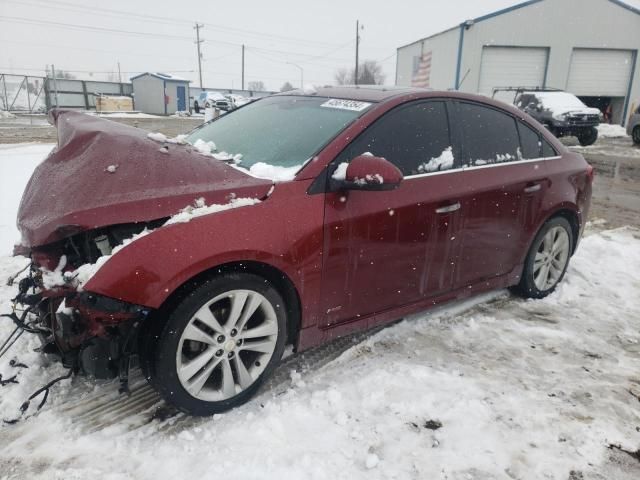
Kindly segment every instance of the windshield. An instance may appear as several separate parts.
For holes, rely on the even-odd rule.
[[[215,143],[214,151],[220,153],[225,152],[239,160],[238,165],[253,172],[266,165],[278,168],[286,168],[290,171],[300,167],[338,133],[353,121],[369,107],[369,103],[313,97],[293,96],[275,96],[259,100],[229,114],[225,115],[195,131],[185,140],[194,145],[198,140]]]

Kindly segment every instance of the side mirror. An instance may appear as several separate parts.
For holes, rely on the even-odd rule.
[[[344,169],[344,164],[339,165],[331,178],[332,190],[346,189],[347,190],[360,190],[377,191],[392,190],[398,187],[403,179],[403,174],[396,166],[384,158],[374,156],[370,154],[356,156]]]

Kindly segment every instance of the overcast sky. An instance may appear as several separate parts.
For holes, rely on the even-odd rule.
[[[52,64],[81,78],[105,79],[109,72],[116,72],[120,61],[123,80],[141,71],[169,72],[192,80],[198,86],[194,22],[206,24],[202,31],[203,73],[205,87],[241,88],[241,44],[246,44],[245,81],[263,80],[268,89],[277,90],[287,80],[296,86],[300,85],[300,69],[289,63],[295,63],[304,70],[304,83],[330,84],[338,67],[353,67],[355,44],[355,24],[358,19],[364,27],[361,31],[361,59],[374,59],[382,62],[388,83],[393,83],[395,74],[395,52],[397,47],[458,24],[466,19],[476,17],[518,3],[513,0],[332,0],[310,2],[297,0],[222,2],[207,0],[160,1],[155,0],[60,0],[0,0],[0,72],[42,75],[46,65]],[[629,4],[640,7],[640,0],[627,0]]]

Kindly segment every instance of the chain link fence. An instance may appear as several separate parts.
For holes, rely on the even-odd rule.
[[[92,81],[69,79],[54,79],[46,77],[26,76],[0,73],[0,110],[29,113],[43,113],[54,107],[71,108],[76,108],[88,110],[95,110],[96,97],[103,95],[133,96],[133,86],[129,83]]]

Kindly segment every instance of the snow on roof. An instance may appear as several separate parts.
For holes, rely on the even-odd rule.
[[[145,76],[150,76],[164,80],[175,81],[192,82],[190,80],[165,73],[158,72],[152,73],[154,72],[146,72],[141,74],[140,74],[130,78],[131,81],[138,78]]]

